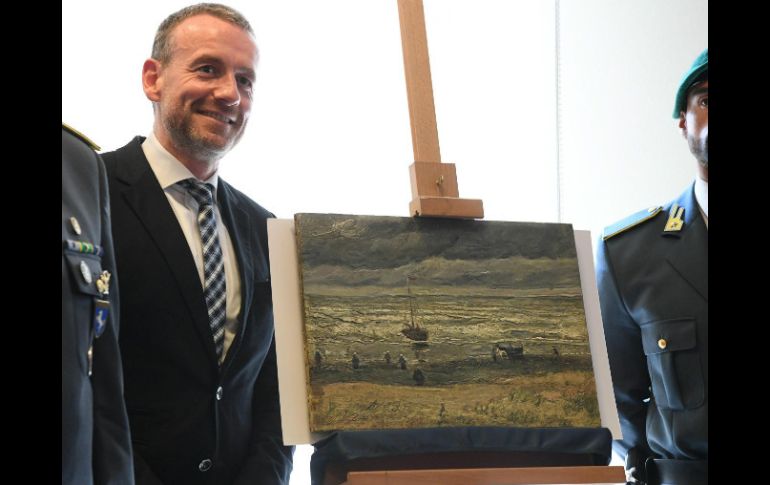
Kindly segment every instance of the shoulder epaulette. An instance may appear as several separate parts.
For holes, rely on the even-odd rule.
[[[80,139],[84,142],[95,151],[99,151],[102,149],[91,140],[79,131],[64,123],[62,123],[62,127],[73,135]]]
[[[644,222],[653,218],[662,211],[663,207],[661,205],[640,211],[625,218],[605,228],[603,232],[603,240],[607,240],[612,237],[628,230]]]

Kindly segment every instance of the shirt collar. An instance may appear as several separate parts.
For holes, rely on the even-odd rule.
[[[696,176],[694,191],[696,200],[701,210],[704,214],[707,219],[708,217],[708,182],[700,178],[700,176]]]
[[[189,169],[165,149],[157,139],[152,131],[141,146],[150,166],[164,191],[175,186],[180,181],[190,178],[196,178]],[[218,176],[215,172],[211,177],[203,182],[213,185],[214,189],[213,197],[215,201],[217,196]]]

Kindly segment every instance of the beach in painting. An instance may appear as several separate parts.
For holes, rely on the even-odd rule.
[[[443,426],[599,427],[600,422],[571,225],[314,214],[299,214],[295,217],[302,283],[311,430],[413,428]]]

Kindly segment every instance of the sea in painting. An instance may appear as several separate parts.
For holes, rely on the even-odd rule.
[[[410,428],[445,426],[575,427],[600,427],[600,420],[572,226],[566,224],[320,214],[296,214],[295,221],[302,288],[311,431]]]

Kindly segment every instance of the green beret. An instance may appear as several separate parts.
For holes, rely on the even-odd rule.
[[[691,87],[694,82],[700,75],[708,70],[708,48],[705,49],[696,59],[688,71],[681,80],[676,94],[675,107],[673,114],[673,118],[679,118],[681,111],[686,111],[686,96],[687,90]]]

